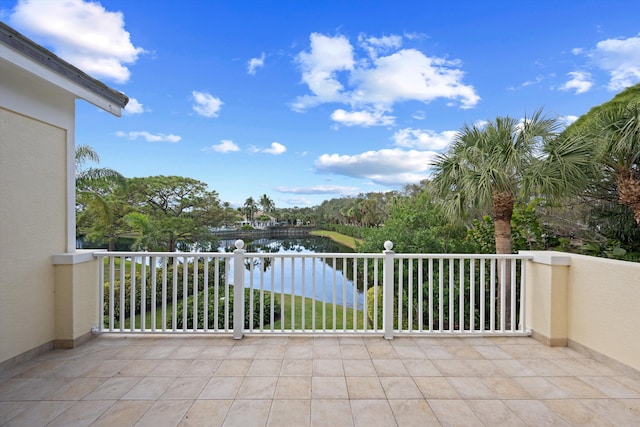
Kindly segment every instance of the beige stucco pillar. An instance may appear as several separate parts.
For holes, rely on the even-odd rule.
[[[527,261],[526,270],[526,327],[531,330],[534,338],[550,346],[567,346],[568,340],[568,296],[568,277],[571,258],[565,254],[554,252],[520,251],[521,254],[533,257]]]
[[[99,261],[93,257],[94,251],[81,251],[74,253],[53,255],[53,262],[55,266],[55,294],[54,298],[55,320],[55,334],[54,347],[59,348],[74,348],[92,337],[91,332],[99,320],[98,305],[98,281]]]

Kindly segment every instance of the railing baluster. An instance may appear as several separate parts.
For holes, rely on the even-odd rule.
[[[98,331],[102,332],[105,330],[104,313],[104,294],[105,274],[105,270],[104,266],[105,262],[105,258],[98,258],[98,267],[99,271],[98,276],[99,283],[98,284],[99,295],[98,308],[98,316],[97,323]]]
[[[482,258],[484,259],[480,259],[480,313],[480,331],[484,333],[485,327],[485,321],[486,287],[486,259]]]
[[[353,282],[353,311],[352,309],[353,319],[352,330],[355,331],[358,329],[357,326],[358,301],[357,290],[357,258],[353,258],[353,263],[352,269],[353,275],[353,279],[352,284]],[[345,304],[346,307],[346,301]]]
[[[459,325],[458,331],[463,332],[464,330],[464,324],[465,312],[464,308],[465,296],[464,288],[465,282],[465,270],[464,266],[465,260],[463,258],[459,260],[459,309],[458,307],[459,313],[458,321]]]
[[[135,265],[136,261],[134,256],[131,257],[130,276],[130,294],[131,292],[130,299],[130,313],[129,317],[130,321],[130,330],[132,333],[135,329],[136,303],[136,279],[135,270],[136,272]]]
[[[144,332],[147,328],[146,321],[146,305],[146,297],[147,293],[146,292],[147,288],[146,284],[147,274],[147,265],[148,257],[142,255],[141,260],[141,297],[140,320],[140,330]]]
[[[469,326],[470,324],[469,330],[474,333],[475,329],[475,259],[471,258],[470,261],[470,292],[469,297],[470,301],[469,308],[470,306],[469,313]]]
[[[378,271],[379,263],[376,258],[374,261],[374,284],[375,288],[374,295],[374,309],[371,311],[374,313],[373,320],[373,327],[375,332],[379,332],[380,325],[378,325],[378,313],[382,310],[379,304],[378,297],[379,292],[378,292],[380,284],[379,279]]]
[[[397,295],[398,299],[397,306],[397,330],[402,331],[403,327],[403,269],[404,267],[403,258],[398,258],[397,262],[398,282],[398,291]]]
[[[260,332],[264,332],[264,280],[265,266],[266,258],[260,258],[260,291],[259,295],[260,307],[260,317],[259,322]]]
[[[506,260],[501,258],[500,267],[500,331],[503,332],[506,330],[506,276]]]
[[[455,278],[455,261],[452,257],[449,261],[449,310],[448,314],[449,322],[449,332],[453,332],[454,328],[454,324],[455,314],[454,310]]]
[[[423,322],[424,315],[423,308],[423,299],[424,295],[423,288],[423,258],[419,258],[418,263],[418,275],[417,279],[418,281],[417,285],[418,299],[418,331],[422,332],[424,327]]]
[[[198,290],[199,292],[198,285],[198,257],[194,255],[193,260],[193,318],[193,322],[192,329],[194,332],[198,330]]]
[[[428,288],[429,286],[428,297],[428,301],[429,305],[428,310],[429,332],[433,332],[433,258],[429,258],[428,263],[428,269],[429,281]]]
[[[510,305],[511,307],[510,312],[511,316],[510,323],[510,330],[515,333],[516,327],[516,313],[517,315],[516,306],[516,284],[517,286],[516,277],[516,260],[510,260],[509,263],[511,267],[511,281],[510,285],[511,289],[511,298]]]
[[[495,331],[495,319],[496,297],[496,259],[492,257],[490,264],[490,331],[493,332]]]
[[[444,259],[440,257],[439,262],[439,321],[439,326],[438,330],[441,332],[444,331]]]
[[[301,329],[304,333],[306,328],[305,321],[305,299],[306,277],[306,258],[301,257],[300,262],[301,260],[301,280],[302,284],[301,293]]]
[[[295,277],[294,271],[295,273],[295,257],[290,257],[291,267],[291,275],[290,288],[291,296],[290,294],[291,302],[291,328],[290,326],[291,331],[295,331],[295,294],[294,289],[295,283],[294,281]]]
[[[311,260],[312,272],[312,329],[314,333],[316,330],[316,262],[317,258],[313,257]]]
[[[126,307],[125,303],[126,289],[125,277],[126,263],[125,257],[121,255],[120,260],[120,266],[119,271],[120,275],[119,290],[120,301],[119,308],[119,326],[120,332],[124,332],[125,324],[125,317]]]
[[[408,329],[410,333],[413,329],[413,259],[408,259],[408,282],[407,286],[408,290],[408,305],[407,309],[408,325]]]
[[[348,269],[346,261],[346,256],[342,260],[342,268],[343,272],[342,277],[342,301],[343,323],[342,332],[346,331],[347,327],[347,300],[346,277]]]
[[[208,332],[209,324],[209,314],[208,310],[209,304],[209,266],[210,260],[208,256],[205,256],[203,259],[203,313],[203,330],[205,333]]]
[[[114,327],[114,323],[115,289],[114,291],[115,285],[115,257],[111,257],[109,264],[109,331],[113,333]]]

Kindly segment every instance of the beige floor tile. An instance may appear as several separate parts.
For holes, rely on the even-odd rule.
[[[311,377],[292,376],[290,377],[279,377],[277,382],[274,399],[311,399],[311,383],[312,385]]]
[[[212,377],[203,389],[198,398],[201,399],[234,399],[236,396],[245,377]]]
[[[431,361],[424,359],[405,359],[402,361],[410,376],[440,376],[442,375],[436,367]]]
[[[178,425],[181,427],[218,427],[222,425],[228,411],[234,400],[196,400],[187,412],[182,420]]]
[[[22,401],[20,402],[0,402],[0,425],[4,425],[8,421],[37,404],[38,402],[33,401],[29,402]]]
[[[491,363],[501,372],[505,375],[509,377],[526,376],[537,376],[538,374],[532,369],[528,367],[524,364],[524,360],[506,359],[491,359]]]
[[[613,426],[595,412],[577,400],[571,399],[558,399],[556,400],[548,400],[543,402],[548,408],[571,425],[578,426]]]
[[[279,375],[281,369],[282,363],[282,359],[255,359],[252,363],[250,368],[247,374],[249,376],[275,376]]]
[[[579,399],[580,403],[594,411],[601,417],[616,426],[638,426],[639,414],[632,405],[622,403],[624,400],[619,401],[615,399]]]
[[[274,395],[278,378],[279,377],[246,377],[243,382],[236,396],[236,399],[272,399]]]
[[[99,401],[79,401],[62,413],[47,425],[51,427],[59,427],[88,426],[98,418],[112,406],[116,403],[112,400],[101,400]]]
[[[635,391],[640,393],[640,378],[636,379],[625,376],[613,376],[615,377],[611,377],[614,379],[625,386]]]
[[[386,395],[378,378],[379,377],[346,377],[347,387],[350,399],[385,399]]]
[[[188,366],[183,370],[180,376],[189,377],[210,377],[214,375],[216,371],[219,367],[222,361],[217,359],[197,359],[190,362]]]
[[[373,345],[366,344],[371,358],[374,359],[391,359],[398,360],[398,355],[395,349],[392,345],[388,344],[371,344]]]
[[[133,426],[147,411],[155,402],[151,400],[146,401],[118,401],[99,417],[91,426],[94,427],[108,427],[119,426],[117,427]]]
[[[336,343],[337,344],[325,345],[314,345],[313,352],[313,359],[337,359],[341,358],[341,351],[340,346]]]
[[[176,345],[159,345],[157,346],[150,346],[143,354],[138,357],[141,359],[168,359],[171,354],[178,348]]]
[[[106,378],[77,378],[64,385],[59,389],[55,391],[48,396],[48,399],[53,400],[80,400],[95,390],[107,380]]]
[[[466,402],[480,419],[486,426],[525,426],[526,424],[501,400],[467,400]]]
[[[547,379],[539,377],[519,377],[513,379],[536,399],[557,399],[572,397],[559,387],[548,381]]]
[[[256,345],[235,345],[230,351],[227,355],[225,359],[253,359],[257,352],[259,347]]]
[[[388,401],[393,413],[398,427],[418,427],[439,426],[440,424],[426,400],[409,400],[396,399]]]
[[[527,424],[533,426],[539,426],[543,425],[552,426],[568,426],[569,424],[560,417],[560,416],[550,409],[539,400],[508,400],[504,403],[522,419]]]
[[[199,396],[205,385],[207,385],[209,378],[203,377],[180,377],[175,380],[161,397],[161,399],[172,399],[191,400],[195,399]]]
[[[151,360],[153,359],[145,360],[140,359],[130,361],[119,370],[116,375],[118,376],[133,377],[141,377],[146,376],[158,366],[161,360]]]
[[[157,400],[169,389],[176,379],[172,377],[146,377],[142,379],[125,394],[121,396],[122,399],[127,400]]]
[[[182,420],[184,416],[193,404],[193,400],[158,400],[153,404],[136,424],[136,426],[141,427],[175,426]]]
[[[372,359],[372,362],[378,375],[381,376],[410,376],[409,372],[403,363],[400,359]]]
[[[311,400],[273,400],[267,424],[267,426],[282,427],[303,427],[311,425]]]
[[[554,359],[550,361],[555,365],[558,366],[564,370],[570,375],[581,376],[602,376],[600,375],[611,376],[619,374],[612,369],[600,363],[590,359]]]
[[[13,415],[8,423],[2,425],[7,427],[20,426],[43,426],[50,422],[76,403],[71,401],[41,401],[33,404],[31,407]],[[4,418],[7,414],[1,413],[0,419]],[[0,409],[4,409],[4,406],[0,406]]]
[[[532,395],[522,386],[511,378],[501,377],[489,377],[481,379],[486,387],[492,391],[499,399],[531,399]]]
[[[448,377],[447,380],[463,399],[496,399],[497,397],[496,393],[494,392],[485,385],[482,378],[474,377]]]
[[[335,426],[346,427],[353,426],[353,417],[350,402],[347,400],[335,400],[313,399],[311,402],[311,425],[314,427],[337,427]]]
[[[106,377],[108,378],[117,375],[124,369],[132,362],[128,360],[101,360],[100,363],[91,369],[86,370],[82,375],[84,377]]]
[[[365,340],[363,337],[353,336],[338,336],[338,341],[341,346],[344,345],[365,345]]]
[[[570,374],[559,366],[546,359],[523,359],[518,361],[523,365],[532,370],[539,376],[569,376]]]
[[[627,387],[613,378],[611,377],[602,377],[580,376],[579,379],[595,388],[611,398],[640,398],[640,393],[633,390]]]
[[[486,359],[505,360],[509,360],[513,359],[513,357],[497,346],[493,345],[477,345],[472,348],[484,358]]]
[[[285,376],[311,376],[313,371],[313,365],[312,360],[298,359],[283,359],[280,375]]]
[[[231,406],[224,421],[223,426],[236,427],[236,426],[247,427],[259,427],[265,426],[268,420],[271,404],[271,400],[235,400]]]
[[[358,427],[376,427],[374,426],[386,427],[395,425],[395,419],[388,401],[383,399],[377,400],[355,400],[351,401],[351,408],[355,426]]]
[[[312,376],[330,376],[334,377],[339,376],[344,376],[344,371],[343,367],[342,360],[338,358],[334,359],[313,359],[313,367]]]
[[[124,396],[142,380],[140,377],[114,377],[105,380],[102,384],[84,397],[84,400],[116,400],[121,398]]]
[[[448,351],[448,346],[438,345],[433,345],[428,347],[422,347],[424,352],[430,360],[443,360],[454,359],[457,357],[453,353]]]
[[[216,371],[215,376],[242,376],[247,375],[253,361],[252,359],[227,359],[222,361],[219,367]]]
[[[197,358],[200,353],[204,350],[205,346],[180,346],[173,352],[169,356],[170,359],[187,359],[191,360]]]
[[[289,344],[285,350],[284,359],[312,359],[313,353],[313,345],[309,344]]]
[[[593,386],[577,377],[544,377],[550,382],[561,389],[571,397],[574,398],[606,398],[607,395]]]
[[[427,358],[426,353],[422,349],[422,348],[414,344],[409,345],[394,345],[394,348],[400,359],[423,359],[423,360]]]
[[[441,373],[446,376],[453,376],[457,377],[464,376],[468,376],[472,377],[479,376],[500,376],[504,374],[490,361],[477,359],[479,360],[435,360],[433,362]]]
[[[443,377],[413,377],[414,381],[421,392],[426,399],[460,399],[461,397],[452,385]]]
[[[377,373],[373,364],[371,360],[361,359],[352,360],[345,358],[342,362],[345,376],[377,376]]]
[[[483,424],[464,400],[455,400],[437,399],[433,400],[429,399],[428,402],[432,410],[438,419],[442,426],[478,426]]]
[[[340,348],[342,358],[346,360],[363,359],[370,359],[370,355],[367,348],[364,344],[360,345],[342,344],[341,343]]]
[[[285,344],[281,344],[277,345],[267,345],[261,346],[259,350],[256,354],[254,359],[283,359],[285,354],[286,346]]]
[[[114,359],[120,359],[135,360],[141,358],[142,355],[147,352],[148,349],[144,346],[136,346],[130,345],[123,348],[114,354],[109,358]]]
[[[192,363],[188,360],[175,360],[171,359],[169,360],[160,360],[158,364],[147,376],[162,377],[176,377],[180,376],[188,366]]]
[[[312,377],[312,398],[317,399],[344,399],[348,398],[348,393],[345,378],[343,377]]]
[[[206,346],[198,355],[198,359],[224,359],[227,355],[232,347],[230,346]]]
[[[380,381],[388,399],[419,399],[423,397],[421,392],[411,377],[380,377]]]
[[[469,345],[466,344],[462,345],[449,346],[446,348],[449,353],[452,354],[454,359],[461,359],[465,360],[470,359],[484,359],[483,355],[478,352],[475,348]]]

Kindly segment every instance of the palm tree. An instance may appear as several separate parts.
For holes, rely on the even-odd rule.
[[[628,104],[618,105],[600,112],[595,120],[594,141],[598,150],[597,155],[598,160],[604,165],[606,173],[615,181],[619,202],[629,207],[633,212],[636,223],[640,225],[640,103],[633,102]]]
[[[250,198],[247,198],[243,206],[247,221],[253,221],[254,214],[257,209],[257,205],[253,197],[248,197]]]
[[[120,182],[123,180],[122,175],[114,170],[107,168],[92,168],[94,167],[84,168],[86,162],[99,163],[100,159],[96,151],[88,145],[81,145],[76,148],[75,153],[76,185],[80,187],[86,186],[92,181],[105,179]]]
[[[516,200],[525,204],[535,196],[551,200],[582,189],[587,185],[589,173],[593,166],[591,146],[585,138],[559,138],[560,123],[557,119],[542,115],[542,110],[537,110],[529,117],[525,116],[521,121],[508,117],[498,117],[484,125],[464,125],[448,151],[438,156],[433,163],[434,173],[433,183],[437,194],[443,199],[445,207],[450,215],[460,217],[470,212],[483,213],[491,211],[494,223],[494,235],[497,254],[512,254],[511,219]],[[505,295],[496,294],[498,302],[502,296],[509,302],[511,292],[510,279],[505,277]],[[506,319],[510,319],[510,309],[507,303]]]
[[[508,117],[498,117],[484,125],[464,125],[448,151],[436,157],[433,163],[434,171],[433,183],[437,194],[442,198],[450,215],[460,217],[473,211],[492,212],[495,228],[496,254],[510,254],[512,249],[510,221],[516,201],[527,203],[535,196],[552,200],[583,189],[588,181],[589,171],[593,169],[592,152],[587,139],[582,137],[558,138],[561,125],[558,119],[542,115],[542,110],[537,110],[529,117],[525,116],[521,121]]]
[[[264,214],[268,215],[275,207],[275,205],[273,201],[268,195],[264,194],[260,197],[258,203],[262,208]]]

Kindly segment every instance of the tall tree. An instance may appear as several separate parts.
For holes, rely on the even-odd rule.
[[[248,198],[247,198],[243,206],[245,215],[248,222],[249,221],[253,221],[255,212],[256,212],[257,208],[257,204],[253,198],[254,197],[250,197]]]
[[[82,189],[90,185],[93,181],[100,180],[108,180],[122,182],[124,179],[121,174],[114,170],[107,168],[85,167],[87,163],[94,163],[98,164],[100,161],[98,154],[93,148],[88,145],[79,145],[75,151],[75,167],[76,171],[75,175],[77,188]]]
[[[275,206],[274,202],[273,201],[267,194],[263,194],[260,198],[258,202],[261,207],[264,214],[268,215],[274,210]]]
[[[597,115],[593,126],[590,131],[596,144],[597,158],[605,168],[605,173],[615,184],[619,202],[632,210],[636,223],[640,225],[640,102],[636,101],[625,105],[617,104],[610,108],[601,110]]]
[[[586,186],[590,172],[594,167],[590,143],[583,137],[557,138],[561,125],[558,119],[543,115],[542,110],[537,110],[530,116],[519,120],[509,117],[499,117],[483,125],[464,125],[448,151],[438,156],[433,163],[434,169],[434,184],[438,195],[442,198],[449,213],[454,216],[461,217],[470,212],[491,213],[495,226],[496,254],[508,254],[512,253],[511,220],[516,199],[526,205],[534,195],[550,200],[581,190]]]

